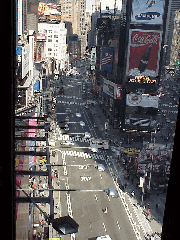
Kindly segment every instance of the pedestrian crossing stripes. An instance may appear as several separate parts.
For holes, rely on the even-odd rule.
[[[60,134],[60,137],[59,135],[58,140],[63,140],[64,141],[68,140],[75,141],[83,142],[90,143],[94,140],[92,139],[88,139],[83,137],[79,137],[75,136],[75,137],[67,135]]]
[[[178,113],[178,111],[173,111],[169,110],[169,112],[174,113]],[[168,110],[160,110],[163,112],[168,112]]]
[[[79,106],[87,104],[84,102],[82,103],[81,101],[81,103],[73,101],[74,102],[68,101],[70,102],[66,101],[57,101],[57,103],[67,104],[72,105],[81,105]]]
[[[69,98],[78,99],[83,99],[80,97],[73,96],[59,95],[55,96],[57,97],[66,98],[71,99]]]
[[[67,156],[77,157],[88,158],[92,158],[96,160],[99,159],[105,161],[106,159],[106,158],[103,154],[91,153],[82,152],[74,151],[68,150],[70,151],[66,150],[57,150],[59,151],[63,154]],[[107,156],[107,158],[111,158],[113,156]]]

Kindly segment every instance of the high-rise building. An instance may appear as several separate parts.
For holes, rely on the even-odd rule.
[[[174,20],[176,12],[176,10],[180,9],[180,1],[178,0],[169,0],[168,10],[167,15],[166,26],[166,30],[164,40],[164,44],[167,46],[166,51],[166,65],[169,65],[170,63],[170,52],[172,41],[174,26]]]
[[[56,24],[44,23],[38,23],[38,31],[46,34],[46,35],[45,54],[47,58],[53,58],[57,60],[59,64],[61,69],[64,68],[65,64],[66,54],[66,40],[67,30],[65,27],[65,23]]]
[[[86,34],[85,19],[86,1],[84,0],[60,0],[59,3],[61,5],[62,19],[63,22],[71,22],[72,24],[73,34],[76,34],[80,36],[81,42],[81,51],[83,57],[87,42],[86,38],[87,38]]]
[[[171,48],[170,53],[170,66],[174,66],[176,63],[176,61],[179,61],[180,57],[180,39],[179,41],[180,37],[180,8],[178,11],[177,9],[175,13],[174,24],[174,28],[173,32]]]

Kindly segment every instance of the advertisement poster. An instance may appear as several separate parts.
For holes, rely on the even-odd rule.
[[[133,0],[132,6],[131,19],[131,23],[134,24],[153,24],[158,25],[156,24],[162,25],[163,21],[163,17],[164,5],[165,0]]]
[[[148,108],[146,107],[158,108],[158,104],[159,96],[144,95],[140,94],[133,93],[129,94],[126,94],[126,105],[129,106],[138,106]]]
[[[100,52],[100,70],[103,71],[112,71],[113,55],[113,48],[105,47],[101,47]]]
[[[25,45],[22,49],[22,79],[24,78],[29,71],[29,56],[30,48],[28,44],[26,47]]]
[[[96,63],[96,47],[94,47],[93,49],[92,47],[91,54],[91,65],[94,65],[95,67]]]
[[[121,99],[122,85],[118,84],[117,83],[116,92],[116,99]]]
[[[35,161],[36,161],[36,156],[29,156],[29,168],[33,166]],[[35,141],[29,141],[29,151],[35,151]],[[38,129],[29,129],[29,137],[35,137],[37,130]],[[29,126],[35,126],[36,124],[35,122],[37,121],[34,119],[30,119],[29,122]]]
[[[126,75],[129,76],[142,76],[157,77],[159,69],[160,51],[162,33],[160,31],[146,30],[130,30],[129,39],[128,53],[127,60],[127,64]]]
[[[116,84],[104,78],[103,79],[103,92],[107,94],[111,97],[115,99],[121,99],[122,91],[122,85],[118,84]]]

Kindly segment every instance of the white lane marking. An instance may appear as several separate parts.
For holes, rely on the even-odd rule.
[[[119,222],[117,220],[116,222],[119,229],[120,230],[121,229],[119,225]]]
[[[107,232],[105,224],[103,222],[103,226],[106,233]]]
[[[72,147],[75,148],[86,148],[90,149],[92,147]]]

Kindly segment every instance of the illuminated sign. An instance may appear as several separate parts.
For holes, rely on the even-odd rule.
[[[135,76],[135,78],[130,78],[129,77],[128,82],[143,83],[150,84],[154,84],[158,81],[154,79],[151,79],[147,76]]]

